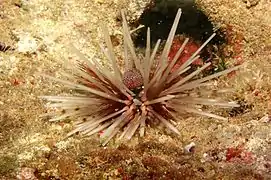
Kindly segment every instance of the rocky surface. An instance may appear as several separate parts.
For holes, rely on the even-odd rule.
[[[102,64],[106,64],[99,49],[98,44],[104,41],[98,25],[102,22],[107,25],[114,41],[117,55],[122,65],[122,42],[121,25],[119,17],[120,9],[126,8],[129,22],[134,22],[140,15],[149,2],[145,1],[83,0],[54,0],[1,0],[0,5],[0,38],[1,44],[9,45],[16,48],[0,52],[0,179],[175,179],[266,179],[270,178],[271,168],[271,126],[270,122],[271,108],[270,96],[271,84],[271,34],[270,30],[271,18],[270,1],[250,2],[251,8],[247,8],[247,4],[242,1],[226,0],[198,0],[197,4],[208,16],[216,27],[222,28],[229,39],[227,52],[234,54],[224,60],[229,64],[244,64],[243,68],[231,77],[221,78],[216,83],[217,88],[228,86],[234,88],[231,98],[239,101],[242,107],[231,111],[213,110],[230,118],[226,123],[215,120],[191,115],[180,117],[177,127],[182,133],[182,137],[175,137],[162,129],[148,128],[145,138],[134,137],[130,142],[120,145],[112,142],[106,147],[99,147],[99,141],[96,135],[86,138],[79,135],[65,139],[65,135],[72,129],[72,122],[51,123],[40,115],[46,112],[43,102],[37,97],[41,95],[52,95],[70,93],[66,88],[41,77],[41,74],[60,76],[59,70],[65,68],[65,59],[69,59],[71,53],[64,47],[72,43],[90,58],[94,55],[100,59]],[[193,150],[189,151],[183,149],[193,142]]]

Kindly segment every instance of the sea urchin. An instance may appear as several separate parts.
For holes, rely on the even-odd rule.
[[[226,118],[207,112],[199,110],[195,105],[206,105],[226,107],[238,107],[236,103],[214,99],[191,96],[191,91],[200,87],[209,85],[208,81],[235,70],[239,67],[235,67],[206,77],[198,77],[199,74],[210,65],[210,62],[191,72],[190,65],[199,58],[199,53],[204,47],[214,36],[214,34],[208,39],[202,45],[189,59],[176,69],[172,70],[188,41],[188,37],[184,42],[172,60],[168,62],[168,56],[181,14],[181,9],[179,9],[176,16],[172,27],[162,52],[158,57],[157,52],[161,40],[158,40],[152,52],[150,45],[150,29],[147,30],[147,37],[146,50],[144,58],[137,56],[123,10],[122,12],[124,44],[124,52],[125,72],[122,72],[118,66],[116,58],[113,51],[113,46],[107,28],[102,27],[105,38],[107,49],[102,48],[103,53],[111,63],[112,70],[99,64],[95,59],[88,60],[74,46],[73,49],[83,62],[78,63],[78,67],[73,68],[74,75],[67,75],[68,80],[63,80],[48,76],[48,77],[69,87],[78,90],[76,95],[70,96],[42,96],[42,98],[52,102],[47,106],[61,109],[61,115],[55,117],[50,121],[56,121],[68,118],[75,118],[79,120],[74,130],[67,135],[69,136],[77,132],[87,135],[91,135],[100,132],[100,137],[104,146],[120,131],[119,139],[130,139],[139,128],[139,136],[144,136],[146,124],[150,124],[156,122],[160,122],[177,134],[180,134],[179,130],[172,124],[172,120],[178,119],[178,113],[183,112],[194,113],[214,118],[225,120]]]

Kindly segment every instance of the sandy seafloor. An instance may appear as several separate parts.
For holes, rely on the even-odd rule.
[[[84,137],[78,135],[64,140],[65,135],[73,128],[72,122],[51,123],[39,116],[47,111],[44,107],[45,102],[39,99],[39,95],[56,95],[64,92],[69,93],[63,86],[40,77],[40,74],[47,74],[59,77],[61,69],[65,68],[64,59],[69,59],[70,53],[63,47],[70,43],[74,43],[76,47],[90,58],[94,53],[103,60],[98,45],[102,40],[102,35],[99,29],[99,22],[106,22],[110,32],[121,42],[121,24],[115,20],[122,8],[126,8],[129,22],[137,19],[148,1],[101,0],[0,0],[0,41],[8,45],[15,45],[15,51],[0,52],[0,179],[271,179],[271,119],[271,103],[270,99],[271,87],[271,0],[250,1],[246,2],[239,0],[201,0],[196,2],[217,26],[226,27],[230,25],[233,31],[242,35],[242,51],[238,52],[238,57],[243,59],[244,67],[231,78],[220,78],[217,84],[218,88],[227,87],[234,87],[234,92],[228,96],[245,102],[241,110],[231,117],[221,109],[215,111],[230,118],[227,122],[192,115],[181,117],[176,127],[183,133],[181,137],[174,136],[160,128],[148,128],[145,138],[139,138],[137,134],[130,142],[120,145],[110,142],[107,147],[100,147],[98,136]],[[196,143],[193,153],[185,153],[184,147],[192,142]],[[116,52],[121,56],[121,43],[115,46]],[[226,59],[231,64],[235,64],[236,58]],[[236,47],[233,39],[232,48]]]

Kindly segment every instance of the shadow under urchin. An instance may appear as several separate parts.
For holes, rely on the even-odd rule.
[[[112,138],[116,136],[118,140],[131,139],[138,130],[139,136],[143,138],[148,125],[158,122],[162,124],[176,134],[181,135],[178,129],[173,122],[178,122],[180,113],[187,112],[222,120],[227,120],[225,118],[210,112],[200,110],[198,106],[218,106],[224,108],[238,107],[239,105],[234,102],[229,102],[220,98],[218,99],[212,98],[212,93],[208,94],[210,92],[215,92],[214,94],[228,93],[228,89],[211,90],[204,92],[209,95],[205,97],[193,92],[203,87],[209,87],[212,83],[210,80],[238,69],[238,66],[207,76],[199,76],[204,70],[210,66],[210,62],[206,63],[190,72],[191,65],[200,58],[199,53],[211,41],[215,34],[212,34],[191,57],[178,67],[173,69],[189,40],[187,37],[173,59],[169,60],[168,56],[182,12],[179,8],[162,52],[158,55],[158,51],[161,41],[159,39],[152,48],[151,45],[151,31],[148,27],[146,34],[146,48],[144,56],[137,54],[124,13],[122,10],[123,30],[124,59],[125,65],[123,72],[118,65],[109,33],[106,27],[102,26],[106,47],[101,48],[111,67],[100,65],[95,58],[87,59],[80,51],[73,47],[71,49],[81,60],[77,66],[71,66],[73,74],[64,73],[63,79],[47,76],[47,77],[68,87],[68,88],[78,90],[77,93],[64,96],[42,96],[41,98],[48,100],[47,107],[60,110],[49,114],[55,116],[50,121],[58,121],[68,119],[66,118],[77,120],[75,129],[67,135],[69,136],[79,132],[85,135],[91,135],[99,133],[102,145],[106,145]]]

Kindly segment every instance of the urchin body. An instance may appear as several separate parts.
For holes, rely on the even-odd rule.
[[[204,47],[214,36],[214,34],[186,61],[176,69],[172,70],[189,40],[186,39],[172,60],[168,62],[168,57],[177,26],[181,15],[181,10],[179,9],[170,32],[162,52],[158,57],[157,52],[160,43],[159,39],[151,53],[150,40],[150,30],[148,27],[147,36],[146,50],[144,58],[139,58],[136,54],[127,23],[122,10],[124,45],[124,51],[125,71],[121,72],[113,51],[113,46],[107,29],[103,27],[107,49],[102,48],[102,50],[112,66],[112,70],[100,65],[95,59],[87,60],[79,51],[74,48],[73,49],[83,62],[77,67],[73,68],[75,72],[75,76],[67,75],[68,80],[63,80],[51,77],[48,77],[62,83],[70,88],[79,90],[79,95],[69,96],[44,96],[42,97],[52,102],[48,107],[58,108],[62,109],[63,114],[52,119],[52,121],[62,120],[68,117],[78,119],[76,127],[69,135],[79,132],[90,135],[101,132],[102,145],[105,145],[116,135],[120,132],[119,139],[130,139],[138,129],[140,136],[144,136],[146,124],[150,124],[156,121],[160,122],[177,134],[180,134],[179,130],[170,122],[173,120],[178,120],[178,113],[183,112],[194,113],[219,119],[225,120],[226,118],[207,112],[202,111],[196,108],[195,105],[212,105],[224,107],[238,107],[236,103],[213,99],[191,96],[190,92],[197,88],[209,85],[208,81],[237,69],[236,67],[202,78],[197,78],[198,74],[210,65],[210,63],[205,64],[196,70],[189,73],[190,65],[199,59],[199,53]],[[223,93],[224,89],[219,91]]]

